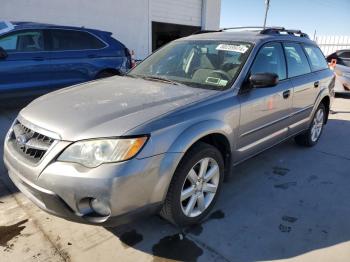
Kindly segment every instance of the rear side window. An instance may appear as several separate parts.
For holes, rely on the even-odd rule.
[[[73,30],[60,30],[50,30],[51,33],[52,49],[56,51],[73,50],[101,49],[106,45],[96,37],[89,33],[81,31]]]
[[[350,51],[343,51],[339,53],[339,57],[342,58],[350,59]]]
[[[255,59],[251,69],[251,74],[264,73],[274,73],[278,75],[280,80],[286,79],[286,68],[284,56],[282,47],[280,43],[268,43],[261,48],[258,53]]]
[[[9,52],[32,52],[43,51],[44,49],[44,41],[43,34],[41,30],[28,30],[26,31],[22,31],[16,32],[6,36],[0,37],[0,47]]]
[[[315,46],[304,46],[306,52],[310,62],[311,63],[312,71],[316,71],[328,68],[328,65],[325,58],[323,54],[319,48]]]
[[[341,51],[343,52],[339,52],[338,59],[337,63],[345,66],[350,67],[350,51]]]
[[[288,77],[293,77],[309,73],[311,72],[311,68],[310,67],[306,56],[302,48],[299,44],[295,43],[284,43],[284,47],[287,61],[288,73]]]

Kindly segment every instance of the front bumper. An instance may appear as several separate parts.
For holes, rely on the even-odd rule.
[[[22,159],[5,142],[4,153],[4,161],[9,173],[10,178],[19,189],[23,193],[39,207],[52,214],[75,222],[113,226],[126,223],[142,215],[151,214],[159,210],[164,199],[172,176],[178,162],[182,158],[182,153],[169,153],[141,159],[135,158],[131,160],[119,163],[105,164],[93,169],[87,168],[78,164],[50,161],[43,167],[43,163],[36,167],[31,167],[24,163]],[[86,204],[87,199],[97,199],[107,204],[111,212],[109,216],[102,216],[95,213]]]

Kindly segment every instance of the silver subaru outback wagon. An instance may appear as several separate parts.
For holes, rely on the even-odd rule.
[[[74,221],[108,226],[125,223],[142,215],[159,213],[170,222],[182,226],[197,223],[209,213],[217,199],[225,176],[231,174],[233,166],[291,137],[295,137],[297,143],[304,146],[312,146],[317,143],[326,124],[333,95],[334,78],[320,49],[304,33],[280,28],[268,28],[263,30],[224,30],[193,35],[170,43],[153,54],[126,75],[69,87],[38,98],[21,111],[7,134],[4,147],[4,161],[10,177],[16,186],[39,207],[55,215]]]

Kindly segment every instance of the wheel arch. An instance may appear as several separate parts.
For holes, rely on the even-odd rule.
[[[321,105],[321,103],[325,106],[326,112],[325,125],[328,121],[328,120],[330,109],[330,101],[331,101],[329,96],[324,96],[320,102]]]
[[[161,164],[160,169],[160,173],[165,174],[166,178],[163,175],[155,187],[154,194],[152,198],[162,191],[164,192],[162,198],[164,200],[168,191],[170,183],[179,164],[189,150],[191,148],[198,143],[202,142],[210,144],[216,147],[221,153],[223,155],[225,171],[225,176],[231,172],[232,165],[230,164],[232,159],[232,143],[228,137],[233,137],[233,132],[229,126],[221,121],[217,120],[207,120],[193,125],[184,130],[172,143]]]
[[[222,155],[224,160],[225,172],[225,176],[230,173],[232,166],[230,164],[232,156],[232,146],[229,137],[233,137],[232,133],[233,133],[232,129],[228,125],[221,121],[217,120],[207,120],[202,122],[194,124],[186,129],[181,133],[177,137],[173,142],[168,150],[169,156],[164,159],[160,169],[161,172],[165,172],[166,168],[169,168],[169,162],[173,162],[171,166],[172,166],[171,175],[169,176],[166,191],[165,189],[164,199],[168,191],[168,187],[178,166],[186,154],[192,147],[198,143],[202,142],[207,143],[216,147],[220,151]],[[172,153],[180,153],[181,157],[176,158]],[[161,188],[156,186],[155,188]]]

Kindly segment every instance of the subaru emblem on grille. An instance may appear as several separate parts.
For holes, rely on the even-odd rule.
[[[24,146],[26,145],[27,141],[27,137],[24,135],[19,135],[16,139],[16,141],[19,145]]]

